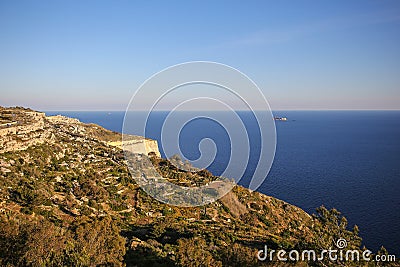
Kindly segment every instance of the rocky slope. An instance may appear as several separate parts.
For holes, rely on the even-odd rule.
[[[59,116],[47,117],[42,113],[20,108],[1,108],[0,153],[0,265],[13,266],[76,266],[95,266],[99,265],[124,266],[280,266],[284,265],[313,266],[374,266],[376,263],[335,261],[276,262],[257,260],[257,251],[267,245],[272,249],[330,249],[339,238],[346,238],[349,248],[361,251],[357,226],[349,231],[346,219],[335,210],[328,210],[322,207],[312,216],[300,209],[283,201],[237,186],[223,198],[204,207],[185,208],[166,205],[155,200],[142,191],[129,174],[123,152],[118,144],[122,135],[92,124],[84,124],[75,119]],[[160,158],[153,141],[149,140],[149,151],[135,151],[150,154],[151,160],[161,174],[172,181],[190,185],[194,183],[211,181],[217,178],[207,171],[189,172],[173,167],[169,161]]]

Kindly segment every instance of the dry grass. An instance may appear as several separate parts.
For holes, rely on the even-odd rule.
[[[238,218],[243,214],[247,213],[247,209],[245,205],[244,205],[240,202],[235,194],[231,192],[230,192],[220,199],[223,204],[224,205],[228,208],[229,208],[231,214],[236,217]]]

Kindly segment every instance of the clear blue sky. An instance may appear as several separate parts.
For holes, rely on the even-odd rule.
[[[0,6],[0,106],[22,105],[42,110],[124,110],[132,94],[141,83],[153,74],[170,65],[193,60],[216,61],[230,65],[247,74],[262,88],[273,109],[400,109],[400,1],[203,1],[31,1],[2,0]]]

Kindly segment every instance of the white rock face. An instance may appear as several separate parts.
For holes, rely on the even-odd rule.
[[[71,118],[60,115],[56,115],[54,116],[50,116],[46,117],[47,120],[52,123],[57,124],[63,123],[74,124],[78,124],[82,123],[77,119],[75,118]]]
[[[118,147],[132,152],[135,153],[148,155],[149,153],[153,152],[159,157],[161,157],[161,155],[158,148],[158,142],[155,140],[141,138],[137,138],[139,139],[135,140],[111,142],[108,143],[109,145]]]
[[[0,127],[0,153],[9,151],[22,150],[26,149],[30,146],[44,143],[52,140],[51,136],[51,132],[46,129],[45,124],[45,114],[41,112],[27,111],[15,111],[14,115],[16,119],[15,123],[8,125]]]

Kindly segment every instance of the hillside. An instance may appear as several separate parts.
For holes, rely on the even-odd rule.
[[[267,246],[272,249],[314,249],[318,250],[334,248],[337,240],[342,237],[348,241],[347,248],[361,250],[357,225],[349,229],[346,220],[338,211],[320,208],[311,216],[299,208],[272,197],[237,186],[223,198],[204,207],[185,208],[166,205],[155,200],[146,194],[129,174],[123,151],[120,146],[121,134],[107,130],[97,125],[81,123],[76,119],[59,116],[47,117],[42,113],[22,108],[0,108],[0,225],[0,266],[96,266],[100,265],[123,266],[284,266],[282,262],[257,261],[257,251]],[[169,161],[161,158],[153,140],[148,140],[149,144],[146,152],[163,177],[188,186],[216,179],[209,171],[188,172],[173,167]],[[375,266],[375,263],[334,261],[287,262],[287,265],[308,266]],[[387,253],[383,248],[379,253]]]

